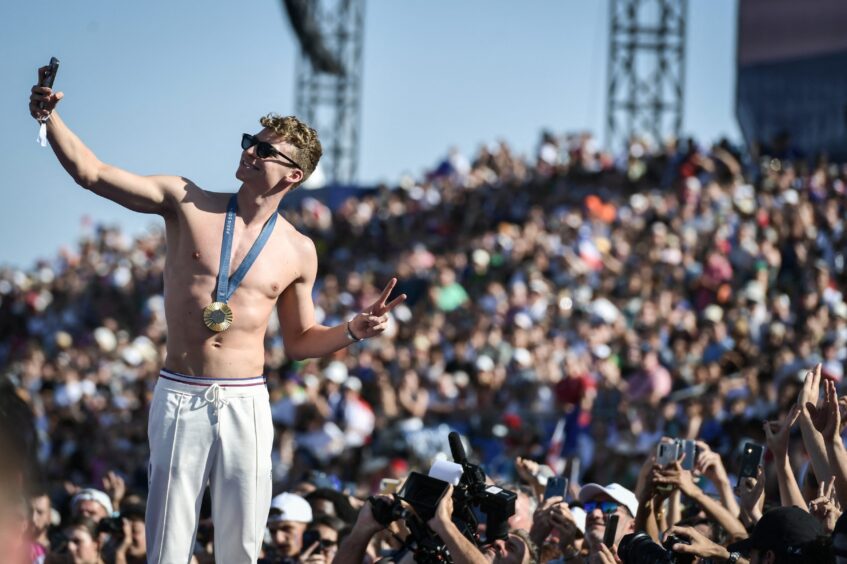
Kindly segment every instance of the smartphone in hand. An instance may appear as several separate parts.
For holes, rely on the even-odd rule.
[[[565,499],[568,486],[568,479],[560,476],[553,476],[548,479],[545,490],[544,496],[544,500],[559,496]]]
[[[664,468],[669,466],[679,458],[680,454],[680,446],[678,442],[674,441],[675,442],[661,442],[657,445],[656,462],[658,465]]]
[[[744,445],[742,453],[737,485],[740,485],[743,478],[755,478],[758,473],[758,468],[762,463],[764,451],[764,446],[749,442]]]
[[[51,57],[49,64],[47,66],[47,71],[42,77],[38,85],[44,87],[52,88],[58,70],[59,64],[59,60],[55,57]]]
[[[606,524],[604,536],[603,543],[606,547],[611,549],[615,543],[617,527],[618,525],[619,515],[613,513],[608,519]]]
[[[681,440],[679,448],[678,456],[685,455],[681,463],[682,469],[692,471],[695,465],[697,456],[697,449],[695,441],[691,440]]]

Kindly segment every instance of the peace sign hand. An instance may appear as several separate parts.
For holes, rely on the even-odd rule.
[[[402,294],[390,302],[386,302],[397,282],[397,278],[392,278],[388,283],[376,301],[362,313],[358,314],[351,320],[349,328],[354,338],[359,339],[364,339],[380,335],[384,332],[388,324],[388,313],[407,299],[406,294]]]

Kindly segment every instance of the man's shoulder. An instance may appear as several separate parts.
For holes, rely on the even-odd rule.
[[[283,221],[279,222],[282,227],[285,237],[289,245],[291,245],[299,258],[306,259],[311,259],[316,258],[317,254],[315,243],[311,238],[297,230],[291,223],[283,219]]]
[[[233,193],[221,192],[216,192],[204,189],[189,179],[181,177],[174,177],[181,187],[180,196],[177,200],[177,204],[184,214],[190,214],[194,212],[205,213],[224,213],[228,202]]]

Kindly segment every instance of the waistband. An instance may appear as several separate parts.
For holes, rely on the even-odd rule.
[[[160,369],[160,378],[170,381],[191,386],[202,387],[209,387],[216,384],[220,387],[227,388],[239,388],[264,387],[267,380],[265,376],[260,376],[244,378],[216,378],[197,376],[192,376],[174,372],[164,369]]]

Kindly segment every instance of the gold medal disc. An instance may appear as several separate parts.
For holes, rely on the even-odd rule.
[[[209,329],[216,332],[222,332],[228,329],[231,325],[233,321],[233,313],[230,307],[225,302],[213,302],[204,308],[203,313],[204,322]]]

